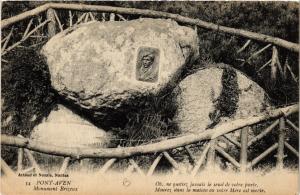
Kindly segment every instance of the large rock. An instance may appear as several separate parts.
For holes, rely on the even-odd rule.
[[[42,143],[64,147],[106,147],[110,144],[111,134],[93,125],[93,124],[74,113],[63,105],[58,105],[57,109],[51,111],[48,117],[44,119],[41,123],[34,128],[31,134],[31,138]]]
[[[175,22],[170,20],[156,19],[142,19],[130,21],[94,22],[87,23],[73,29],[61,32],[52,38],[42,49],[42,53],[47,59],[51,76],[51,83],[58,93],[81,108],[92,111],[92,115],[103,119],[122,107],[130,107],[132,102],[137,102],[138,98],[150,95],[156,95],[176,85],[180,74],[183,68],[197,57],[199,53],[197,33],[191,28],[180,26]]]
[[[185,78],[173,91],[175,104],[177,109],[174,120],[182,132],[201,132],[208,128],[212,128],[218,124],[235,119],[248,117],[264,111],[269,104],[268,98],[265,92],[261,87],[239,71],[225,65],[220,65],[217,67],[209,67],[199,70],[195,73]]]

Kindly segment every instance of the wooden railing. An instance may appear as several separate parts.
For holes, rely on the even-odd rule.
[[[1,54],[2,58],[11,50],[19,46],[29,38],[36,32],[47,25],[48,33],[46,37],[50,38],[56,34],[57,30],[62,31],[73,26],[78,24],[96,20],[92,12],[100,12],[103,14],[102,21],[106,19],[105,15],[109,14],[109,20],[126,20],[121,14],[137,15],[141,16],[159,18],[169,18],[186,25],[191,25],[197,28],[202,28],[230,34],[236,36],[240,36],[248,39],[242,47],[236,52],[239,53],[243,52],[251,43],[251,40],[267,43],[266,46],[258,50],[246,59],[241,59],[243,65],[256,57],[269,48],[272,48],[272,58],[261,66],[257,71],[257,73],[268,66],[271,66],[270,76],[272,80],[276,80],[277,71],[283,79],[287,79],[287,74],[291,75],[292,80],[298,84],[298,79],[295,73],[293,73],[292,68],[289,64],[288,56],[285,60],[285,64],[281,65],[279,59],[278,51],[277,47],[281,47],[293,52],[298,53],[300,48],[299,44],[290,42],[279,38],[252,32],[241,29],[232,28],[215,24],[198,19],[194,19],[175,14],[151,10],[131,8],[127,8],[107,6],[76,4],[54,3],[48,3],[34,9],[10,18],[1,20],[1,29],[3,30],[13,24],[40,14],[46,12],[45,21],[41,21],[34,29],[30,30],[32,26],[32,19],[30,20],[24,33],[21,39],[8,47],[8,44],[11,38],[14,27],[11,28],[10,32],[7,36],[2,38],[1,43],[2,43]],[[62,24],[61,20],[55,10],[69,10],[68,24]],[[79,17],[77,21],[73,21],[73,17],[72,10],[85,12]],[[5,58],[1,60],[5,62]]]
[[[72,10],[104,12],[108,13],[129,14],[145,16],[149,17],[164,18],[169,18],[182,23],[193,25],[212,30],[217,30],[220,32],[229,33],[229,34],[241,36],[247,38],[269,43],[280,46],[295,52],[299,52],[299,44],[293,43],[279,38],[273,37],[266,35],[252,32],[240,29],[236,29],[228,27],[222,26],[204,21],[199,19],[193,19],[176,14],[171,14],[171,13],[149,10],[144,9],[128,8],[106,6],[75,4],[53,3],[49,3],[44,5],[16,16],[12,17],[8,19],[4,19],[1,23],[1,29],[5,28],[10,25],[14,23],[33,16],[38,14],[47,10],[56,9],[65,9]]]
[[[299,133],[299,128],[290,121],[288,117],[293,114],[298,113],[298,104],[282,108],[278,108],[259,115],[244,119],[240,119],[230,122],[222,124],[213,129],[209,129],[201,133],[184,135],[180,137],[170,139],[150,144],[131,147],[109,148],[76,148],[60,147],[52,145],[46,145],[27,138],[5,135],[1,135],[1,144],[8,146],[18,147],[18,164],[17,171],[22,172],[22,161],[24,152],[33,166],[24,172],[33,170],[40,172],[41,170],[38,165],[31,152],[32,151],[66,157],[61,167],[60,172],[65,171],[71,158],[79,160],[86,158],[110,158],[99,171],[102,173],[106,172],[117,160],[129,159],[130,169],[136,169],[140,173],[144,173],[131,157],[149,154],[158,154],[146,174],[151,176],[163,156],[172,166],[176,170],[181,171],[181,168],[171,155],[169,151],[172,149],[185,149],[190,158],[193,168],[189,173],[194,177],[206,159],[207,165],[214,166],[215,162],[215,155],[218,154],[238,169],[242,171],[249,170],[277,148],[277,168],[283,168],[283,161],[285,156],[284,152],[284,148],[288,149],[299,158],[299,152],[289,144],[285,139],[285,132],[288,126]],[[249,161],[248,156],[248,148],[253,144],[269,134],[279,124],[278,135],[278,141],[255,158]],[[252,125],[271,120],[275,120],[272,124],[248,141],[248,133]],[[240,151],[240,157],[239,162],[222,148],[218,145],[219,141],[228,142],[236,146]],[[193,154],[189,147],[193,144],[205,141],[207,141],[201,154],[198,160]],[[240,143],[227,135],[228,133],[240,130]],[[10,174],[13,172],[2,158],[1,168],[5,174]]]

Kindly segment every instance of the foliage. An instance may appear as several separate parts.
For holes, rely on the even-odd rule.
[[[28,136],[34,126],[40,122],[44,116],[47,116],[51,109],[55,100],[54,94],[51,89],[50,84],[50,77],[47,65],[44,60],[34,49],[24,48],[18,48],[5,56],[9,61],[8,63],[2,62],[1,71],[1,112],[2,110],[1,119],[1,133],[12,135],[16,135],[20,134],[24,136]],[[3,148],[1,154],[8,163],[16,160],[16,150],[11,148]]]
[[[221,93],[217,99],[213,100],[214,106],[214,111],[209,114],[210,119],[212,122],[208,127],[208,128],[212,128],[220,122],[222,116],[223,117],[232,117],[236,112],[237,108],[237,104],[239,100],[239,96],[237,74],[235,70],[228,66],[228,67],[224,68],[221,81],[223,87]]]
[[[127,122],[124,128],[116,128],[112,130],[117,136],[123,140],[118,140],[113,144],[123,146],[131,146],[149,143],[149,142],[162,140],[167,137],[174,136],[179,133],[175,125],[172,121],[173,115],[176,109],[174,104],[170,103],[170,95],[160,97],[150,96],[140,100],[140,106],[135,110],[127,114]]]
[[[50,83],[50,77],[47,66],[43,58],[39,55],[38,55],[34,49],[16,49],[5,58],[9,60],[9,63],[2,63],[2,80],[1,84],[2,104],[2,111],[1,120],[5,122],[2,124],[2,133],[12,134],[14,135],[21,134],[26,136],[34,125],[41,120],[41,116],[45,114],[54,100],[54,94],[51,90]],[[14,122],[10,123],[6,120],[11,120]],[[18,125],[11,126],[11,125],[16,124]]]

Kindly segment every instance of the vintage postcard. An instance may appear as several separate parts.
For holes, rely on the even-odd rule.
[[[299,152],[299,2],[294,1],[81,1],[1,1],[1,195],[65,194],[75,195],[100,194],[167,194],[290,195],[298,194]]]

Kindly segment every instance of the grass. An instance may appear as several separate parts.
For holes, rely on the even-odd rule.
[[[138,108],[135,112],[131,112],[126,115],[127,122],[124,128],[114,128],[113,131],[116,136],[123,140],[117,140],[116,145],[124,147],[127,146],[132,146],[149,143],[155,141],[161,140],[165,138],[163,137],[173,136],[179,133],[179,132],[172,120],[174,112],[176,108],[169,100],[169,95],[161,97],[150,96],[141,100],[142,107]]]

